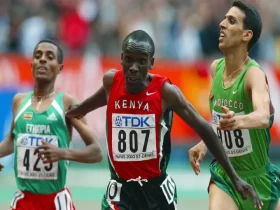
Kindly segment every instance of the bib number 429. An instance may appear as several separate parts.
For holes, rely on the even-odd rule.
[[[23,164],[23,165],[26,169],[26,171],[30,171],[31,170],[35,172],[40,172],[41,170],[42,169],[38,166],[40,161],[40,156],[39,158],[37,150],[33,150],[35,151],[28,149],[27,148],[24,155]],[[44,166],[44,169],[48,172],[52,170],[54,164],[50,163],[48,165]],[[35,163],[34,161],[33,166],[31,166],[32,162],[31,159],[34,159],[32,158],[36,158]],[[31,167],[33,168],[30,168]]]

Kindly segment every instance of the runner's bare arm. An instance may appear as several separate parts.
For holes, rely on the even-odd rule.
[[[213,61],[210,67],[210,74],[212,78],[213,79],[214,79],[216,71],[217,65],[219,60],[217,59]]]
[[[200,141],[200,142],[193,147],[188,151],[189,155],[189,157],[190,163],[192,167],[196,174],[198,174],[200,171],[200,163],[203,159],[205,155],[207,152],[207,148],[203,140]],[[217,66],[219,60],[218,59],[213,61],[210,67],[210,74],[212,78],[213,79],[214,79]]]
[[[9,132],[2,142],[0,144],[0,157],[4,157],[13,153],[14,151],[14,137],[13,133],[14,125],[14,121],[20,104],[26,95],[26,93],[18,93],[20,94],[16,94],[13,99],[12,106],[13,119],[11,123],[11,127]]]
[[[110,91],[112,84],[114,75],[116,71],[117,70],[111,70],[107,71],[103,78],[103,84],[93,95],[86,99],[80,104],[77,106],[75,106],[65,114],[69,117],[79,117],[84,116],[88,113],[94,110],[104,106],[107,105],[107,100],[106,93],[107,95]]]
[[[269,90],[268,86],[266,82],[266,77],[264,72],[257,67],[251,67],[248,71],[246,75],[245,82],[245,89],[252,101],[253,106],[254,110],[252,113],[245,115],[240,116],[236,116],[236,120],[238,120],[240,125],[240,129],[253,128],[265,128],[269,127],[270,109],[270,101]]]
[[[257,67],[251,67],[246,74],[245,83],[245,90],[249,98],[251,99],[254,111],[248,114],[242,115],[235,115],[235,113],[225,106],[221,106],[221,109],[225,112],[222,116],[222,118],[219,122],[220,129],[227,130],[245,129],[264,128],[269,128],[270,112],[270,99],[268,85],[267,85],[265,73]]]
[[[96,136],[91,130],[87,124],[86,120],[84,117],[80,119],[72,118],[70,118],[69,121],[71,124],[77,131],[83,140],[86,145],[86,147],[79,149],[65,149],[65,155],[63,159],[73,161],[85,163],[94,163],[99,162],[102,160],[102,156],[101,149]],[[65,104],[67,104],[67,101],[71,101],[68,103],[70,104],[69,109],[75,104],[77,103],[77,100],[72,97],[72,96],[65,94]]]
[[[238,177],[230,162],[220,141],[207,121],[200,116],[191,104],[187,101],[182,93],[179,88],[174,85],[167,83],[165,83],[163,87],[162,92],[163,99],[167,105],[167,108],[171,108],[175,112],[189,125],[194,129],[203,140],[210,151],[213,154],[223,167],[232,180],[234,180]]]
[[[43,159],[43,163],[47,163],[54,162],[61,160],[67,160],[84,163],[92,163],[101,162],[102,158],[101,150],[96,137],[90,129],[87,124],[85,118],[78,119],[76,118],[66,118],[67,128],[68,128],[69,138],[71,138],[72,132],[72,125],[80,135],[86,145],[84,148],[78,149],[63,148],[59,148],[49,143],[42,141],[42,145],[38,146],[36,149],[38,152],[39,156]],[[71,108],[71,106],[77,104],[77,100],[76,100],[71,96],[65,93],[64,98],[64,106],[66,111]]]
[[[216,71],[217,65],[219,60],[217,59],[215,60],[214,60],[210,66],[210,74],[212,79],[214,79]],[[198,144],[201,146],[202,150],[206,150],[205,149],[207,150],[206,144],[204,149],[203,146],[204,143],[202,139]]]
[[[65,149],[65,154],[64,159],[67,160],[79,162],[84,163],[96,163],[101,161],[102,159],[102,154],[100,146],[97,138],[88,126],[86,122],[85,118],[79,119],[73,118],[69,120],[73,126],[77,131],[80,135],[86,145],[86,147],[79,149]]]

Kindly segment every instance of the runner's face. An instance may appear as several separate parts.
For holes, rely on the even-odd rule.
[[[143,83],[147,77],[148,71],[153,68],[152,67],[154,59],[151,57],[148,49],[150,48],[149,44],[146,43],[148,42],[141,42],[135,41],[133,40],[128,43],[123,50],[123,52],[121,58],[121,62],[126,79],[126,83],[130,85],[135,85]]]
[[[62,65],[58,63],[57,51],[57,47],[54,44],[50,43],[40,43],[36,48],[33,55],[33,60],[31,64],[32,68],[32,73],[35,80],[53,81],[55,80],[57,75],[61,72],[62,68]]]
[[[238,8],[236,7],[232,7],[225,16],[225,18],[220,24],[219,48],[222,50],[228,48],[232,48],[237,46],[241,44],[244,40],[244,36],[247,30],[244,30],[244,24],[243,22],[245,17],[245,13]]]

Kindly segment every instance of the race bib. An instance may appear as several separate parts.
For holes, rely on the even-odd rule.
[[[212,114],[212,126],[215,132],[221,141],[226,152],[228,156],[229,157],[233,157],[242,156],[252,152],[253,151],[252,146],[251,140],[248,129],[239,129],[231,131],[222,130],[218,129],[219,122],[221,118],[221,113],[215,112],[213,109]],[[239,112],[241,113],[235,113],[235,115],[242,115],[246,114],[243,112]]]
[[[160,186],[165,197],[169,205],[170,204],[171,204],[174,200],[176,189],[175,183],[173,182],[169,176],[167,176],[167,177]]]
[[[19,134],[17,141],[17,163],[18,177],[23,179],[46,180],[56,180],[58,171],[58,162],[43,164],[42,159],[39,158],[38,154],[35,150],[41,143],[41,139],[58,147],[58,141],[57,136],[40,135],[32,134]]]
[[[112,201],[119,202],[120,200],[120,196],[122,185],[123,184],[116,182],[118,181],[112,180],[111,180],[108,185],[107,187],[106,194],[106,199],[110,201]]]
[[[156,139],[155,130],[155,115],[153,114],[142,115],[138,114],[112,114],[112,143],[113,157],[115,161],[141,161],[146,160],[153,159],[157,157]]]

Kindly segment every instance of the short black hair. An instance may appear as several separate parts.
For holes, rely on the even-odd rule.
[[[59,64],[62,64],[63,62],[63,51],[61,47],[54,41],[49,39],[42,39],[44,40],[40,40],[36,45],[34,49],[33,55],[35,52],[35,51],[39,44],[44,43],[49,43],[55,45],[57,48],[57,59]]]
[[[146,42],[150,45],[149,54],[150,52],[151,57],[153,57],[155,52],[155,47],[153,39],[152,39],[148,33],[142,30],[136,30],[127,35],[123,42],[122,47],[123,51],[125,47],[129,40],[141,41]]]
[[[256,8],[249,4],[242,1],[237,0],[233,2],[232,7],[236,7],[238,8],[245,13],[245,17],[243,22],[245,31],[246,30],[252,30],[253,34],[253,36],[251,40],[249,41],[248,46],[248,51],[254,46],[260,37],[262,30],[262,22],[261,17],[259,13]]]

